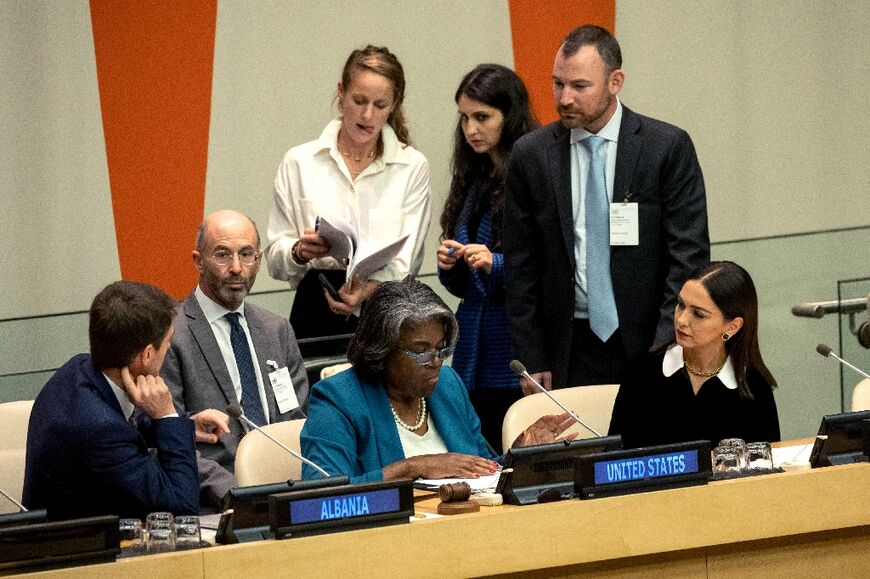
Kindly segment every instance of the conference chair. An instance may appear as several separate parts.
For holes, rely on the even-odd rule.
[[[320,379],[322,380],[330,377],[352,366],[352,364],[348,363],[339,363],[322,368],[320,374]]]
[[[864,379],[857,384],[852,394],[851,411],[870,410],[870,379]]]
[[[550,391],[552,395],[573,412],[585,423],[603,435],[607,433],[619,384],[604,384],[568,388]],[[508,449],[519,434],[541,416],[552,414],[559,414],[564,411],[544,394],[539,392],[525,397],[512,404],[504,418],[502,432],[502,444],[504,449]],[[578,438],[591,438],[595,435],[576,423],[566,433],[578,432]]]
[[[237,486],[247,486],[271,483],[301,478],[301,462],[261,433],[252,430],[242,438],[237,449],[234,465]],[[266,425],[262,429],[286,446],[300,454],[300,433],[305,422],[303,418]]]
[[[34,400],[8,402],[0,404],[0,488],[20,502],[23,490],[27,434],[30,415]],[[0,494],[0,513],[18,512],[18,508]]]

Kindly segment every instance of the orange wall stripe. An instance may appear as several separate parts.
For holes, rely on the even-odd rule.
[[[195,231],[203,216],[207,164],[217,0],[90,0],[98,83],[116,235],[122,278],[155,284],[179,299],[188,293],[198,280],[190,258],[194,243]]]
[[[562,41],[569,31],[582,24],[596,24],[615,32],[615,0],[574,0],[569,2],[552,0],[509,0],[509,6],[515,69],[527,86],[533,110],[538,120],[543,124],[557,120],[553,99],[551,78],[555,55]]]

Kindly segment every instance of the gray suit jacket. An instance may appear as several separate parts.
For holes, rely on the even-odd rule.
[[[710,260],[705,191],[703,177],[691,139],[683,129],[637,114],[624,106],[616,158],[613,201],[628,200],[639,204],[639,245],[611,247],[611,275],[624,348],[630,360],[655,344],[673,341],[673,312],[677,295],[689,271]],[[555,386],[565,386],[571,345],[574,302],[574,231],[570,174],[570,131],[557,122],[522,136],[515,144],[509,161],[506,184],[503,243],[505,260],[506,305],[515,353],[532,373],[551,369]]]
[[[211,408],[224,411],[229,404],[238,402],[225,362],[211,328],[193,292],[177,308],[174,324],[175,331],[161,371],[164,380],[172,393],[176,405],[192,413]],[[264,382],[270,423],[305,417],[309,388],[306,373],[293,330],[287,320],[263,308],[245,303],[245,315]],[[216,444],[198,443],[197,447],[203,456],[214,460],[230,471],[234,471],[235,452],[244,431],[239,421],[230,419],[230,432]],[[272,369],[266,365],[266,360],[273,360],[280,366],[288,368],[300,407],[287,413],[280,413],[268,376]]]

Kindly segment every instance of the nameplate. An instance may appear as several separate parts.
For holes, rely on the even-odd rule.
[[[281,493],[270,496],[269,505],[271,528],[275,538],[294,537],[368,527],[407,523],[414,514],[412,480],[366,483],[337,486],[311,490]]]
[[[614,451],[578,457],[575,461],[575,491],[582,499],[696,485],[707,484],[712,474],[709,441],[690,442],[627,450]]]

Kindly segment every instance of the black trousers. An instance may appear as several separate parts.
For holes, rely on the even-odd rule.
[[[621,383],[628,371],[629,360],[624,348],[621,332],[618,328],[605,343],[592,332],[588,319],[574,319],[570,358],[567,383],[565,387],[584,385]]]
[[[297,288],[290,315],[290,322],[298,340],[303,340],[299,345],[303,358],[346,354],[349,339],[329,339],[333,336],[354,334],[359,319],[355,316],[346,318],[331,311],[323,294],[323,290],[317,275],[323,273],[337,290],[344,284],[346,274],[344,270],[312,270],[307,272]],[[321,338],[320,340],[307,340]]]

